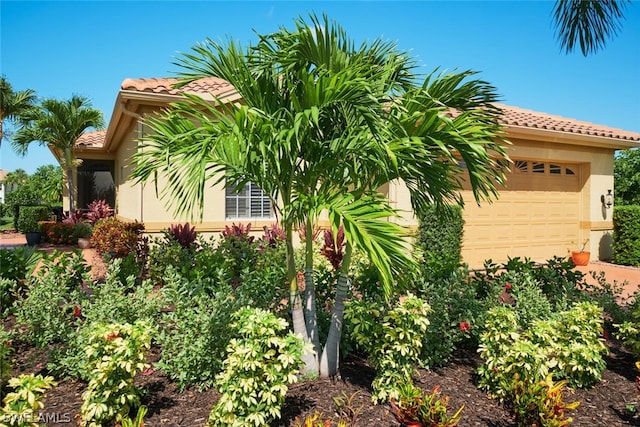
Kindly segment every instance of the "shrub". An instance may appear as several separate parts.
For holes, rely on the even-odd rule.
[[[26,296],[20,296],[15,304],[16,318],[16,323],[25,328],[25,337],[34,344],[40,347],[59,342],[66,342],[74,329],[73,307],[85,295],[80,286],[87,277],[87,270],[82,268],[81,254],[77,253],[55,253],[45,258],[38,274],[27,283]]]
[[[524,381],[532,382],[543,381],[550,372],[557,379],[566,379],[575,387],[585,387],[593,385],[600,377],[606,366],[602,356],[607,350],[602,341],[602,309],[590,303],[578,303],[570,310],[559,313],[551,318],[536,320],[525,329],[520,328],[515,310],[509,306],[495,307],[489,311],[485,330],[481,336],[479,352],[485,363],[478,368],[479,385],[493,395],[503,399],[508,395],[516,374]]]
[[[75,243],[77,239],[74,235],[74,224],[48,221],[46,222],[40,222],[40,228],[42,237],[42,241],[46,243],[70,245]]]
[[[20,208],[17,226],[17,230],[22,233],[33,232],[38,232],[39,230],[38,222],[43,221],[48,221],[51,216],[51,211],[49,206],[21,206]]]
[[[25,283],[25,279],[32,274],[40,259],[40,253],[27,246],[10,249],[0,249],[0,315],[7,315],[12,309],[15,300],[24,293]]]
[[[115,258],[123,258],[130,253],[135,253],[142,238],[142,234],[144,230],[144,225],[138,222],[128,223],[121,221],[114,217],[111,217],[101,220],[95,225],[91,241],[93,246],[100,255],[109,254]]]
[[[510,391],[510,402],[514,413],[517,427],[539,426],[560,427],[568,426],[572,419],[566,417],[566,411],[576,409],[581,402],[575,402],[568,404],[563,401],[563,394],[567,381],[554,382],[550,374],[545,380],[537,381],[522,379],[516,373],[512,384],[506,386]]]
[[[297,375],[302,365],[301,357],[305,348],[304,341],[290,332],[287,333],[288,325],[286,321],[264,310],[245,308],[234,314],[235,327],[239,337],[231,340],[227,348],[227,358],[224,364],[225,370],[216,377],[216,383],[221,395],[209,418],[209,426],[228,426],[267,425],[271,420],[280,418],[280,411],[288,389],[288,385],[297,381]]]
[[[499,293],[498,284],[492,294],[490,303],[479,298],[474,287],[468,285],[465,281],[468,274],[466,270],[461,269],[451,274],[448,278],[438,279],[422,276],[416,280],[413,291],[421,298],[428,303],[435,315],[430,316],[430,321],[422,340],[422,349],[420,359],[421,366],[427,368],[435,366],[444,365],[458,346],[463,345],[474,346],[481,331],[488,306],[494,305]]]
[[[624,265],[640,266],[640,206],[618,206],[614,208],[613,217],[613,263]]]
[[[125,323],[132,324],[138,321],[144,321],[155,325],[160,317],[160,312],[164,306],[164,301],[160,294],[154,292],[152,284],[146,280],[137,287],[134,277],[130,276],[125,282],[121,280],[120,275],[121,259],[116,259],[108,268],[105,283],[94,286],[92,294],[84,297],[73,304],[72,313],[75,329],[72,337],[67,341],[63,347],[51,352],[51,361],[48,368],[57,374],[81,378],[85,380],[89,380],[86,355],[84,351],[89,342],[95,324]]]
[[[409,386],[401,387],[399,400],[392,400],[391,405],[394,416],[402,425],[408,425],[418,427],[456,427],[461,417],[464,406],[460,407],[454,414],[448,415],[449,409],[448,405],[449,397],[447,396],[440,398],[439,386],[434,387],[428,395],[421,390],[411,385]]]
[[[83,238],[87,239],[91,238],[91,237],[93,233],[93,228],[90,224],[83,222],[81,222],[73,226],[73,237],[74,239]]]
[[[150,349],[152,328],[147,322],[137,322],[133,324],[95,324],[89,340],[89,344],[85,350],[91,370],[89,383],[86,390],[82,393],[83,403],[80,408],[81,416],[81,426],[100,427],[106,422],[113,421],[120,421],[129,414],[130,410],[140,405],[140,392],[134,384],[135,376],[149,366],[145,361],[145,353]]]
[[[105,200],[95,200],[87,206],[89,212],[85,215],[91,225],[95,225],[99,220],[108,218],[113,215],[113,210]]]
[[[250,235],[251,227],[250,223],[245,226],[241,224],[236,225],[235,223],[230,227],[225,225],[225,229],[222,233],[222,239],[218,245],[218,249],[223,255],[225,264],[230,272],[232,285],[238,286],[241,272],[246,268],[250,268],[254,265],[258,247],[254,237]]]
[[[1,418],[3,422],[2,426],[12,427],[39,426],[39,415],[38,411],[44,408],[44,404],[42,400],[46,391],[51,388],[57,386],[53,377],[29,374],[20,376],[9,380],[9,386],[15,390],[6,395],[3,400],[4,406],[0,412]]]
[[[222,368],[222,363],[226,355],[226,349],[234,331],[229,328],[233,313],[241,307],[236,299],[230,286],[227,282],[202,284],[191,282],[174,274],[169,276],[168,284],[162,290],[163,299],[175,308],[163,316],[160,330],[157,339],[162,349],[161,359],[157,364],[169,377],[176,381],[180,390],[193,385],[199,388],[208,388],[214,384],[215,376]],[[210,282],[211,278],[201,280]]]
[[[421,252],[423,259],[423,273],[435,280],[448,277],[459,267],[461,260],[461,252],[464,221],[462,217],[462,209],[455,205],[448,205],[438,208],[434,206],[419,216],[419,225],[416,237],[416,246]]]
[[[40,197],[31,187],[26,185],[18,187],[16,190],[9,192],[6,196],[6,205],[13,218],[13,223],[14,229],[18,230],[18,223],[20,206],[31,206],[36,205],[41,202]]]
[[[11,361],[10,357],[13,352],[12,341],[12,334],[10,331],[6,331],[3,327],[0,327],[0,390],[4,390],[5,385],[7,381],[11,376]]]
[[[356,300],[349,302],[345,310],[345,321],[350,323],[350,335],[352,340],[369,355],[370,359],[376,370],[376,377],[372,383],[373,388],[372,399],[375,403],[386,402],[391,399],[398,399],[400,387],[411,384],[414,371],[414,366],[418,361],[422,346],[422,336],[425,332],[429,324],[427,316],[430,311],[428,304],[419,298],[409,294],[401,299],[394,307],[387,307],[374,305],[369,302]]]
[[[186,249],[191,247],[196,242],[197,234],[194,226],[192,227],[188,222],[184,224],[172,224],[166,233],[166,236],[179,244],[181,247]]]
[[[85,214],[80,210],[75,210],[70,212],[69,212],[62,221],[63,223],[73,225],[79,224],[79,223],[83,222],[85,218]]]

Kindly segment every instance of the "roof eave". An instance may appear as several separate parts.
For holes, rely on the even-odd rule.
[[[606,148],[614,150],[621,150],[631,148],[640,148],[640,141],[628,140],[617,138],[607,137],[566,132],[547,129],[510,125],[503,125],[509,138],[520,138],[530,140],[585,146],[591,147]]]

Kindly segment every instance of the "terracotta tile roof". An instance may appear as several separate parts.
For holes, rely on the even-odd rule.
[[[233,89],[230,83],[221,79],[213,77],[209,77],[194,81],[183,87],[178,89],[172,86],[179,81],[177,78],[157,78],[125,79],[121,85],[121,90],[129,90],[143,92],[149,92],[161,94],[177,95],[181,93],[209,94],[218,95],[229,91]]]
[[[83,148],[98,148],[103,146],[105,141],[106,134],[106,130],[99,130],[83,133],[76,141],[76,146]]]
[[[571,133],[633,141],[640,141],[640,133],[632,132],[619,129],[563,117],[505,105],[496,105],[504,111],[500,121],[502,124],[522,127],[543,129]]]

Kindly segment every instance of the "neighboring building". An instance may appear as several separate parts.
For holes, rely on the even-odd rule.
[[[8,172],[2,169],[0,169],[0,203],[5,203],[6,197],[9,193],[13,191],[17,188],[17,184],[9,184],[5,183],[5,180],[8,174]]]
[[[566,256],[567,250],[579,247],[587,239],[591,239],[588,248],[602,260],[611,256],[612,210],[601,202],[601,197],[614,190],[613,175],[614,154],[616,150],[640,146],[640,134],[513,107],[500,105],[504,112],[501,120],[511,143],[507,151],[514,162],[505,188],[501,189],[499,200],[477,206],[468,188],[463,193],[466,203],[464,211],[465,227],[463,258],[472,267],[480,267],[485,259],[491,258],[498,263],[510,257],[521,256],[543,261],[555,255]],[[78,141],[76,155],[84,161],[78,169],[78,207],[83,208],[95,198],[106,198],[121,219],[143,221],[149,232],[157,232],[181,220],[175,219],[156,195],[154,184],[136,185],[129,179],[133,168],[131,157],[138,149],[138,138],[146,133],[139,119],[179,99],[182,92],[196,93],[204,97],[214,96],[226,103],[237,100],[239,96],[228,82],[214,78],[205,78],[192,83],[179,90],[172,87],[176,79],[125,79],[117,96],[111,121],[106,131],[86,133]],[[242,194],[235,194],[218,186],[210,189],[205,198],[204,220],[196,228],[203,232],[218,232],[232,222],[251,222],[256,230],[275,221],[268,203],[258,187],[246,187]],[[405,224],[415,227],[416,221],[412,218],[408,190],[401,182],[391,182],[382,189],[395,207],[406,211]]]

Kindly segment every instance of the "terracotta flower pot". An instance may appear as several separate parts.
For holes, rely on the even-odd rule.
[[[571,252],[571,256],[573,263],[577,266],[585,266],[589,264],[590,256],[590,252],[586,251],[581,252],[575,251]]]
[[[91,243],[90,239],[86,238],[78,238],[78,246],[82,249],[84,249],[91,248]]]

